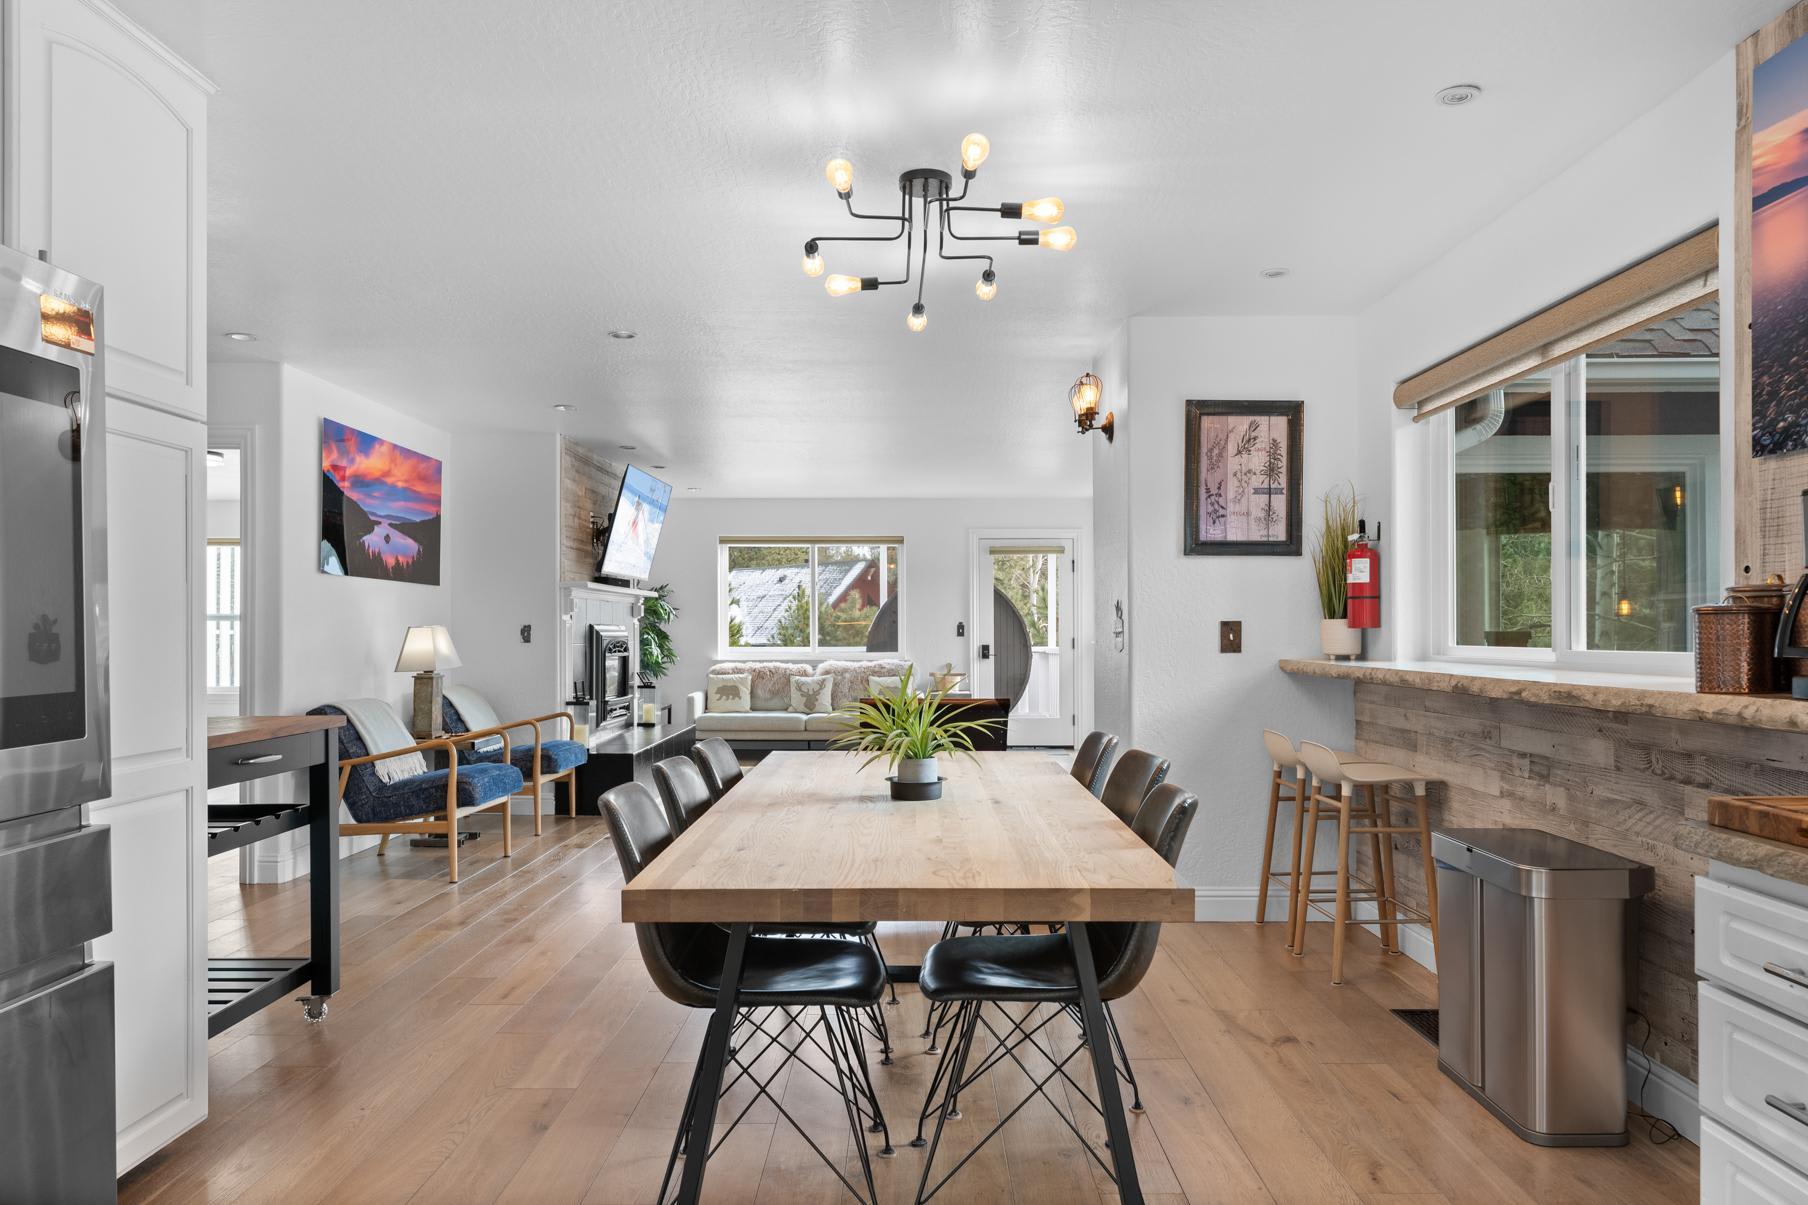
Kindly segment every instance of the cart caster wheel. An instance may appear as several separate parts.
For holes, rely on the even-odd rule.
[[[295,998],[303,1007],[304,1018],[310,1024],[318,1024],[324,1021],[329,1010],[328,1000],[324,997],[312,996]]]

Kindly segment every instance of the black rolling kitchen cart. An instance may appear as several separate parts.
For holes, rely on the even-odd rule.
[[[208,782],[209,789],[306,770],[308,796],[304,802],[208,805],[208,857],[218,856],[293,829],[309,828],[310,945],[306,958],[209,958],[207,971],[208,1031],[210,1038],[305,985],[310,993],[299,998],[308,1020],[318,1022],[327,1014],[327,999],[339,988],[338,867],[339,780],[337,729],[345,723],[343,715],[216,717],[209,719]]]

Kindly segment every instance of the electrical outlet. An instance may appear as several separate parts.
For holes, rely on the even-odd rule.
[[[1243,650],[1242,636],[1242,622],[1238,620],[1220,621],[1220,653],[1239,653]]]

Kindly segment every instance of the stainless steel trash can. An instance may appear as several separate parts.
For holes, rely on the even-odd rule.
[[[1533,828],[1436,831],[1432,839],[1439,894],[1439,1067],[1526,1141],[1545,1146],[1615,1146],[1627,1143],[1624,1026],[1637,924],[1637,899],[1654,887],[1654,868]]]

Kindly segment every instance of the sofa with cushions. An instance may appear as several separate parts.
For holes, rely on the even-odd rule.
[[[877,689],[892,689],[912,663],[906,659],[830,661],[811,664],[770,661],[719,662],[711,666],[704,691],[688,695],[688,710],[699,740],[717,736],[744,750],[822,748],[839,732],[842,723],[833,713],[850,702],[869,696]]]

